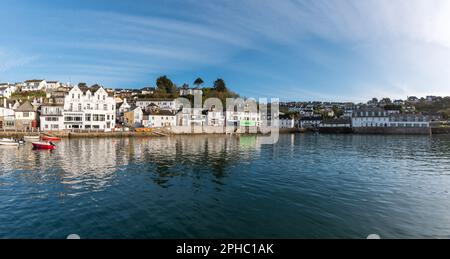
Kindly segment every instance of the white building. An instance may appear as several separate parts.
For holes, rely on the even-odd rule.
[[[109,131],[115,128],[116,103],[114,97],[109,95],[103,87],[89,88],[80,89],[78,86],[74,86],[65,96],[64,103],[64,121],[65,129],[69,130],[76,129],[89,130],[91,129]]]
[[[280,116],[279,121],[279,128],[285,128],[289,129],[291,128],[295,128],[295,122],[294,118],[287,116]]]
[[[203,95],[203,90],[202,90],[198,88],[181,88],[180,91],[180,96],[198,95]]]
[[[206,112],[204,113],[202,108],[183,108],[181,112],[178,114],[180,125],[177,126],[202,126],[206,125]]]
[[[47,82],[44,80],[39,80],[33,79],[35,80],[28,80],[24,82],[22,86],[21,91],[25,92],[30,91],[41,91],[46,90],[47,86]]]
[[[40,123],[40,130],[43,131],[58,131],[63,130],[65,129],[64,118],[64,105],[58,104],[43,104],[42,106],[41,104]]]
[[[395,114],[390,116],[389,121],[389,127],[397,127],[404,128],[402,127],[411,128],[419,128],[426,127],[426,128],[430,127],[430,119],[427,117],[422,115],[412,114]]]
[[[224,114],[223,111],[217,111],[213,109],[212,109],[206,112],[206,124],[209,126],[218,127],[222,127],[226,125],[226,119]]]
[[[314,128],[319,127],[319,126],[322,122],[322,117],[315,116],[317,117],[302,117],[299,122],[300,129],[301,128]]]
[[[253,107],[248,104],[243,105],[245,106],[240,105],[233,107],[229,107],[225,113],[227,126],[252,127],[259,127],[261,123],[261,115],[258,110],[255,102]]]
[[[352,118],[352,126],[355,127],[388,127],[389,125],[389,116],[388,112],[383,109],[379,108],[367,108],[363,109],[360,109],[355,111]]]
[[[157,106],[159,109],[166,110],[176,110],[179,108],[175,99],[137,99],[136,102],[136,106],[140,107],[144,110],[146,110],[148,106],[152,105],[152,104]]]
[[[13,109],[9,108],[7,108],[6,101],[6,99],[4,99],[4,107],[0,107],[0,129],[6,129],[4,130],[11,129],[15,129],[15,113]]]
[[[170,127],[177,126],[177,114],[174,112],[170,110],[165,110],[155,109],[157,110],[152,110],[148,112],[144,112],[143,120],[142,123],[144,127],[149,128],[157,128]]]
[[[0,97],[9,98],[11,98],[11,96],[16,90],[16,89],[15,85],[12,85],[8,83],[0,83]]]
[[[62,86],[62,84],[58,81],[47,81],[46,83],[47,85],[47,89],[55,90]]]

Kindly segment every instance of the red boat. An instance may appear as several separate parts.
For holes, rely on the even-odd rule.
[[[56,147],[53,143],[49,142],[51,143],[45,142],[33,142],[32,144],[34,149],[39,149],[52,150],[56,148]]]
[[[60,141],[61,139],[62,138],[55,137],[44,135],[42,136],[42,140],[47,141]]]

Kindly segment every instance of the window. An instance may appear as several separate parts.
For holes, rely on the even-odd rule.
[[[87,105],[87,109],[90,110],[91,109],[90,104],[89,102]]]
[[[24,118],[28,118],[29,116],[29,112],[23,112],[23,116]]]
[[[107,104],[104,104],[104,107],[103,107],[106,112],[107,110]]]
[[[96,104],[96,110],[99,110],[99,104]]]
[[[106,96],[104,94],[103,96],[103,100],[106,100]]]
[[[81,111],[82,109],[82,104],[80,102],[78,105],[78,111]]]
[[[91,114],[85,114],[85,121],[91,121]]]

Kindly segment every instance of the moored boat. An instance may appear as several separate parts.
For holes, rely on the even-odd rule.
[[[61,139],[62,138],[52,136],[44,135],[42,136],[42,140],[47,141],[60,141]]]
[[[27,140],[38,140],[41,138],[38,136],[24,136],[24,139]]]
[[[56,147],[53,143],[49,142],[33,142],[32,144],[34,149],[41,149],[52,150],[56,148]]]
[[[3,146],[19,146],[19,143],[16,142],[12,140],[0,140],[0,145]]]

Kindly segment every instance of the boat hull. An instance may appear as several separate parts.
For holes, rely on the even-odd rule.
[[[44,136],[43,135],[42,140],[47,141],[60,141],[61,139],[62,138],[54,137]]]
[[[55,146],[47,143],[32,143],[34,149],[35,149],[52,150],[56,148]]]
[[[13,142],[8,142],[0,141],[0,146],[19,146],[19,143]]]

